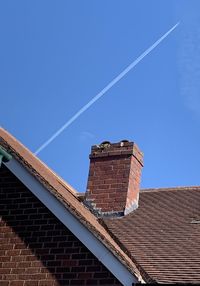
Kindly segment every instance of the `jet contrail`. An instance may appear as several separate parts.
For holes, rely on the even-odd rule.
[[[146,56],[156,47],[177,27],[180,23],[181,22],[178,22],[152,45],[146,50],[135,60],[128,66],[117,76],[107,85],[94,97],[76,113],[57,131],[46,141],[36,150],[34,154],[36,155],[42,151],[45,148],[57,137],[70,125],[83,113],[92,105],[99,99],[110,89],[119,81],[132,69]]]

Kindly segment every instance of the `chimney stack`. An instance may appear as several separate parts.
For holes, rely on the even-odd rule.
[[[141,170],[143,166],[143,155],[135,143],[125,140],[118,143],[103,142],[99,145],[92,145],[90,157],[90,165],[87,189],[84,200],[84,203],[99,216],[116,217],[122,216],[127,214],[138,207],[139,191],[140,186]]]

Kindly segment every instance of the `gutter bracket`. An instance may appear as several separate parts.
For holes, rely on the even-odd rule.
[[[2,164],[3,161],[5,163],[10,161],[12,158],[12,157],[1,145],[0,148],[0,168]]]

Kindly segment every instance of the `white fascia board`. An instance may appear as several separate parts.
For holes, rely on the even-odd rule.
[[[13,157],[12,160],[4,165],[35,195],[64,225],[97,257],[97,258],[123,285],[127,286],[131,286],[139,281],[132,273],[131,274],[128,270],[103,244],[74,216],[70,213],[64,205],[53,195],[32,175],[28,171],[28,170]]]

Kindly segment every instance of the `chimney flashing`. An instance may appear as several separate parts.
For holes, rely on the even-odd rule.
[[[95,202],[94,204],[94,199],[87,199],[87,197],[84,201],[84,205],[88,207],[97,218],[120,218],[124,216],[125,214],[125,213],[124,211],[109,211],[105,212],[101,211],[101,208],[97,208]],[[127,214],[130,212],[128,212],[126,213]]]

